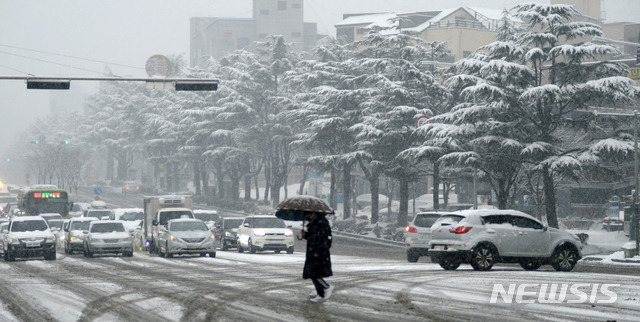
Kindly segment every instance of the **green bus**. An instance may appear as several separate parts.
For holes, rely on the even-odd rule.
[[[19,202],[21,210],[27,215],[32,216],[39,215],[43,213],[59,213],[63,218],[67,218],[70,210],[70,205],[67,191],[62,189],[32,189],[19,196]]]

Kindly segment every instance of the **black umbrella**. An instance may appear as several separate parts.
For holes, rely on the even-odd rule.
[[[316,197],[306,195],[302,195],[289,198],[280,203],[276,208],[275,216],[281,219],[291,221],[306,221],[305,212],[313,212],[324,215],[329,214],[334,214],[334,210],[323,200]]]

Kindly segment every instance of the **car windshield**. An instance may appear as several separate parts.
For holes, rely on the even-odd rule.
[[[186,216],[188,218],[193,218],[193,215],[191,211],[183,210],[177,210],[173,211],[164,211],[160,213],[159,220],[159,224],[162,225],[166,225],[169,220],[182,218],[182,216]]]
[[[206,222],[207,221],[216,221],[219,219],[219,215],[217,213],[209,212],[194,212],[195,219],[196,218]]]
[[[230,220],[225,220],[223,224],[223,228],[226,229],[238,228],[242,223],[243,221],[243,219],[232,219]]]
[[[119,219],[121,220],[128,221],[143,220],[144,218],[144,213],[142,212],[127,212],[122,215],[121,215]]]
[[[91,221],[73,221],[71,224],[69,229],[72,230],[88,230],[91,223]]]
[[[87,216],[90,217],[102,218],[102,217],[111,215],[110,214],[110,210],[91,210],[87,212]]]
[[[113,222],[115,223],[94,223],[94,224],[91,228],[91,232],[95,233],[99,233],[120,232],[124,232],[126,231],[122,223]]]
[[[276,218],[254,218],[251,224],[251,227],[258,228],[286,228],[285,222],[283,220]]]
[[[174,231],[204,231],[208,230],[207,226],[202,222],[196,222],[190,221],[188,222],[174,222],[170,224],[169,229],[169,230]]]
[[[431,227],[436,221],[441,216],[438,214],[417,214],[417,215],[413,223],[415,225],[413,226],[422,227]]]
[[[11,231],[16,232],[39,231],[44,231],[48,229],[49,228],[47,224],[44,220],[27,220],[23,221],[18,221],[14,222],[11,228]]]
[[[63,220],[56,219],[52,219],[48,221],[50,228],[55,228],[62,229],[63,223],[64,223]]]

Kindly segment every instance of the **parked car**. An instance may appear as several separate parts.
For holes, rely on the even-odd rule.
[[[452,212],[436,211],[423,211],[416,214],[405,229],[405,239],[406,253],[408,262],[417,262],[421,256],[427,256],[427,252],[429,248],[429,242],[431,239],[431,227],[441,215],[453,213]]]
[[[610,216],[603,219],[602,229],[608,231],[623,231],[624,229],[624,221],[617,216]]]
[[[236,242],[238,229],[240,225],[242,225],[244,219],[237,217],[223,217],[218,221],[216,222],[215,227],[213,231],[217,242],[219,243],[222,250],[224,251],[237,246]]]
[[[495,263],[502,262],[512,262],[519,263],[525,270],[535,270],[544,264],[550,264],[556,271],[571,271],[582,256],[582,250],[583,246],[578,236],[559,229],[547,227],[531,216],[515,210],[489,210],[465,210],[450,214],[444,215],[436,221],[432,227],[432,239],[429,243],[428,254],[434,262],[439,263],[441,267],[447,270],[454,270],[462,263],[469,263],[476,270],[490,270]]]
[[[289,254],[294,253],[294,235],[292,230],[288,228],[283,220],[274,216],[264,215],[246,216],[242,224],[238,229],[236,241],[238,252],[242,253],[246,248],[251,254],[257,251],[272,250],[276,252],[285,251]]]
[[[46,220],[40,216],[16,216],[11,221],[8,229],[4,237],[4,257],[5,261],[13,261],[18,257],[23,258],[43,256],[47,260],[56,260],[56,243],[54,234],[50,230]]]
[[[99,219],[92,217],[80,217],[78,218],[72,218],[69,222],[68,226],[64,230],[65,234],[64,243],[64,252],[67,254],[72,254],[76,251],[83,251],[83,245],[85,237],[86,231],[88,231],[91,222]]]
[[[140,193],[142,192],[140,184],[134,181],[125,181],[122,187],[121,186],[121,191],[123,194]]]
[[[83,243],[84,257],[92,257],[96,254],[121,254],[128,257],[133,256],[133,237],[127,230],[123,222],[114,220],[97,220],[91,222]]]
[[[221,218],[216,210],[196,209],[194,210],[193,211],[194,217],[203,221],[207,225],[209,229],[213,230],[215,223]]]
[[[164,256],[168,258],[173,257],[173,255],[192,254],[197,254],[203,257],[207,254],[211,257],[216,257],[216,247],[215,238],[212,232],[202,220],[188,218],[174,219],[168,221],[166,227],[158,236],[158,252],[160,256]]]

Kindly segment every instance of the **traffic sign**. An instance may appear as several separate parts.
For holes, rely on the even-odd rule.
[[[420,115],[416,120],[416,122],[415,127],[417,128],[421,126],[430,122],[429,119],[429,117],[424,115]]]
[[[96,187],[94,188],[94,192],[96,195],[100,195],[102,193],[102,189],[98,187]]]

